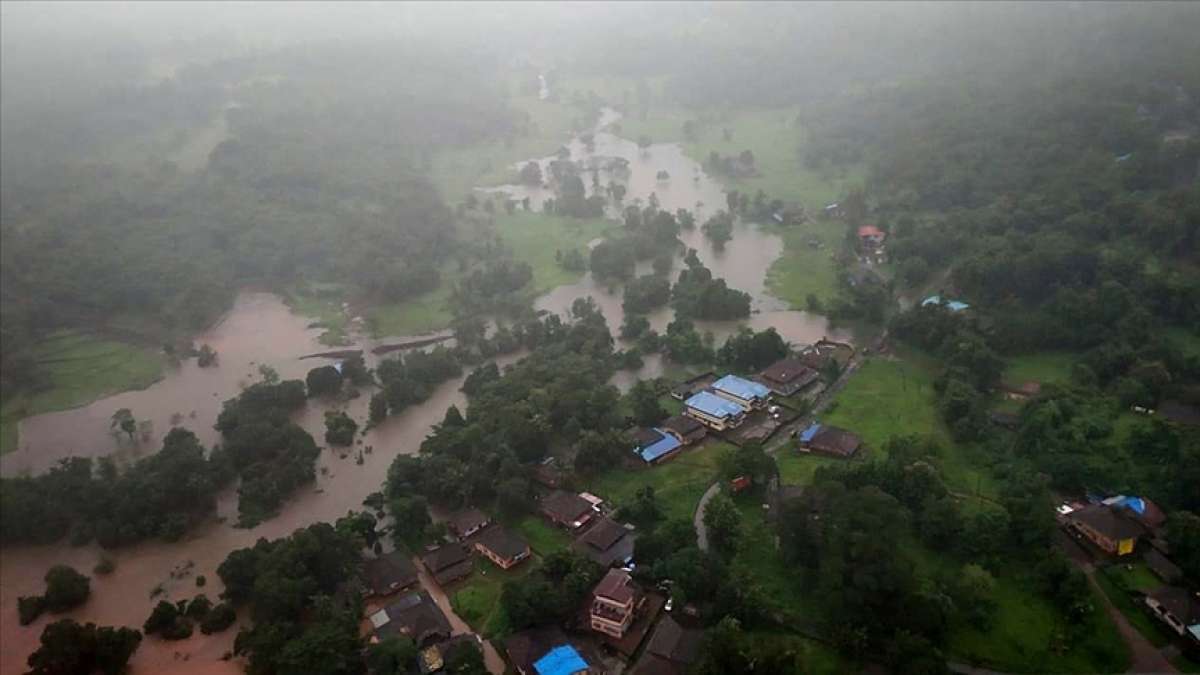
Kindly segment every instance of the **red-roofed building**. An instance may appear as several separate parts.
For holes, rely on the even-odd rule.
[[[633,622],[635,613],[643,596],[633,582],[629,574],[619,569],[610,569],[593,591],[593,599],[589,613],[591,629],[618,638],[622,637]]]

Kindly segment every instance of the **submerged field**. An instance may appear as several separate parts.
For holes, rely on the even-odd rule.
[[[0,454],[17,448],[19,420],[24,417],[81,406],[103,396],[122,391],[144,388],[161,378],[165,362],[164,357],[155,350],[74,332],[60,332],[50,336],[35,349],[34,357],[42,367],[48,381],[45,389],[35,393],[24,393],[4,402],[0,408]]]

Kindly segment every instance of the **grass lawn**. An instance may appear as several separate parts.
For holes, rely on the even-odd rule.
[[[767,271],[766,286],[772,295],[788,302],[793,309],[808,310],[808,296],[813,295],[826,307],[837,298],[840,292],[837,263],[832,259],[832,254],[843,246],[844,226],[840,221],[819,220],[792,227],[776,227],[770,228],[783,238],[784,250]],[[825,245],[821,248],[813,248],[809,242],[814,239],[818,240]]]
[[[533,269],[533,293],[540,295],[558,286],[575,282],[582,276],[582,272],[572,272],[564,269],[556,259],[556,252],[576,249],[587,259],[589,242],[604,235],[617,226],[614,222],[603,219],[581,219],[521,211],[510,215],[501,213],[496,216],[496,230],[503,241],[514,253],[515,259],[528,263]]]
[[[938,411],[933,384],[936,374],[936,364],[926,356],[912,350],[900,349],[898,359],[871,358],[850,379],[847,385],[837,396],[832,410],[819,417],[822,422],[854,431],[863,438],[871,458],[882,457],[885,443],[890,437],[914,434],[932,437],[941,444],[943,451],[940,461],[942,473],[951,490],[993,496],[997,487],[986,471],[980,469],[978,459],[971,449],[962,447],[952,441]]]
[[[287,290],[284,300],[295,314],[315,319],[326,330],[318,337],[321,343],[328,346],[343,346],[349,344],[346,336],[347,318],[341,307],[343,299],[343,287],[338,284],[317,284],[313,283]]]
[[[832,648],[822,643],[794,634],[763,631],[751,631],[749,634],[753,644],[761,642],[774,647],[782,644],[800,655],[803,666],[802,672],[806,675],[839,675],[843,673],[858,672],[862,670],[843,658]]]
[[[1155,582],[1145,589],[1146,582],[1137,571],[1131,572],[1125,571],[1122,565],[1101,569],[1096,575],[1096,580],[1112,603],[1139,632],[1156,647],[1162,647],[1170,642],[1170,638],[1160,627],[1160,623],[1141,607],[1141,603],[1130,593],[1129,589],[1142,587],[1146,590],[1163,585],[1155,578]]]
[[[1040,352],[1010,358],[1003,376],[1004,382],[1017,385],[1027,381],[1036,381],[1041,383],[1066,382],[1070,379],[1071,366],[1077,361],[1078,355],[1066,352]]]
[[[391,303],[372,306],[366,313],[367,321],[373,336],[377,338],[425,333],[445,328],[450,325],[453,317],[449,302],[453,284],[444,278],[438,288],[400,303]]]
[[[536,559],[528,560],[510,570],[502,570],[490,561],[481,556],[475,556],[475,571],[464,584],[451,594],[451,603],[456,613],[486,638],[501,637],[509,632],[507,619],[500,603],[503,585],[506,581],[525,577],[537,564]]]
[[[646,485],[653,485],[657,499],[668,518],[691,519],[701,496],[714,481],[719,471],[718,466],[721,456],[734,446],[721,442],[707,441],[703,446],[686,449],[683,453],[661,465],[635,469],[620,468],[609,471],[588,483],[588,491],[605,499],[618,507],[632,500],[637,491]]]
[[[953,627],[949,637],[948,652],[952,658],[1007,672],[1032,673],[1123,672],[1129,661],[1128,649],[1108,615],[1103,610],[1100,598],[1094,597],[1095,612],[1090,626],[1076,626],[1074,640],[1064,649],[1052,644],[1054,637],[1066,630],[1065,621],[1049,603],[1031,590],[1028,583],[1013,575],[999,574],[996,578],[996,597],[998,604],[994,625],[986,632],[964,625]]]
[[[554,552],[568,548],[571,542],[569,535],[545,521],[540,515],[530,514],[513,523],[509,526],[527,540],[532,550],[540,556],[546,556]]]
[[[844,464],[845,460],[820,455],[799,453],[795,448],[795,443],[787,443],[775,456],[780,473],[781,484],[788,485],[806,485],[812,482],[813,476],[819,467]]]
[[[161,378],[165,360],[163,356],[155,350],[73,332],[59,332],[48,337],[34,350],[34,357],[49,379],[49,387],[37,393],[22,393],[0,403],[0,454],[17,448],[19,420],[28,416],[80,406],[107,395],[123,391],[144,388]]]

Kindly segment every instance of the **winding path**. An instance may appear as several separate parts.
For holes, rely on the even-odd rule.
[[[707,503],[719,492],[719,483],[715,482],[710,485],[702,496],[695,511],[693,521],[697,536],[697,546],[702,551],[708,551],[707,531],[703,519],[704,514]]]

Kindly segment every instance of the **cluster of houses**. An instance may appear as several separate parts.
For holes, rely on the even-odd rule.
[[[1170,547],[1163,528],[1167,517],[1152,500],[1136,496],[1116,495],[1106,498],[1092,498],[1086,501],[1064,504],[1058,507],[1058,518],[1061,524],[1099,557],[1121,560],[1140,556],[1148,568],[1163,582],[1162,586],[1144,594],[1141,599],[1147,610],[1181,641],[1185,649],[1200,654],[1200,596],[1183,585],[1183,572],[1169,559]]]

